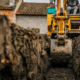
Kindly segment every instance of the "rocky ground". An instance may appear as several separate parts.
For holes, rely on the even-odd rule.
[[[79,45],[76,45],[80,43],[79,42],[80,37],[77,38],[73,41],[76,42],[76,41],[78,42],[74,44],[73,47],[74,52],[72,57],[71,68],[61,67],[61,66],[56,67],[52,66],[51,61],[50,57],[49,59],[50,45],[50,39],[46,36],[48,35],[43,35],[39,34],[39,29],[35,28],[37,29],[32,28],[32,29],[29,28],[25,29],[13,23],[11,24],[6,16],[1,16],[0,14],[0,80],[79,80],[79,75],[80,77],[79,70],[80,66],[79,51]]]

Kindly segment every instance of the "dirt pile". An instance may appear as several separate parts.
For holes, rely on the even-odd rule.
[[[50,41],[47,37],[46,35],[41,35],[37,33],[39,33],[39,29],[29,29],[31,28],[25,29],[20,27],[17,25],[13,24],[11,25],[12,35],[12,42],[16,51],[22,56],[23,64],[25,72],[25,76],[24,74],[25,77],[27,74],[27,78],[31,78],[30,79],[33,77],[36,78],[39,73],[39,75],[42,75],[45,71],[46,73],[46,71],[49,66],[49,58],[47,52],[48,48],[49,50],[50,43],[49,45]],[[34,79],[36,80],[38,79],[36,79]]]
[[[49,66],[49,58],[47,52],[49,48],[50,44],[50,40],[48,39],[46,35],[40,35],[39,33],[39,29],[29,29],[31,28],[26,29],[22,28],[17,25],[13,24],[10,24],[10,23],[7,17],[5,16],[0,16],[0,21],[3,21],[0,24],[1,31],[0,32],[1,39],[0,40],[0,46],[1,50],[0,57],[0,73],[1,71],[0,78],[3,80],[29,80],[27,79],[35,80],[42,78],[43,80],[43,75],[47,70]]]
[[[0,76],[1,80],[9,80],[13,79],[14,80],[13,75],[15,74],[16,76],[16,73],[14,73],[16,69],[17,68],[21,70],[19,71],[23,70],[19,67],[23,67],[21,66],[22,62],[21,59],[22,61],[22,59],[20,55],[20,54],[17,53],[13,46],[11,42],[11,32],[10,28],[9,28],[11,24],[10,23],[7,17],[5,16],[0,16]]]

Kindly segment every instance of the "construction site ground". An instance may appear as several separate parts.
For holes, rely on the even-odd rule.
[[[53,64],[50,57],[50,43],[51,43],[49,38],[48,38],[46,34],[45,35],[39,34],[40,30],[38,28],[34,28],[30,29],[30,28],[25,29],[21,27],[16,24],[12,23],[12,25],[9,20],[6,16],[1,16],[0,14],[0,80],[80,80],[79,75],[80,77],[80,57],[79,50],[80,36],[79,36],[73,40],[74,45],[73,46],[73,56],[71,58],[70,62],[66,67],[63,63],[63,66],[59,65],[58,66],[54,66],[54,62]]]

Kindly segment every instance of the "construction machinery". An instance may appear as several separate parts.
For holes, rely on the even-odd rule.
[[[67,6],[67,0],[54,0],[55,2],[55,7],[52,8],[50,7],[47,8],[47,35],[50,36],[51,36],[51,40],[50,55],[51,59],[52,57],[53,62],[58,63],[66,62],[68,63],[71,58],[73,54],[71,53],[73,53],[72,50],[73,41],[73,37],[79,36],[80,34],[80,6],[76,15],[71,14],[67,14],[67,10],[66,12]],[[53,0],[51,0],[50,3],[53,3]]]

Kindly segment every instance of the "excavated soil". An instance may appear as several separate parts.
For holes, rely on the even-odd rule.
[[[76,79],[76,80],[80,80],[80,36],[78,36],[74,41],[73,50],[73,54],[72,63],[73,69]]]
[[[53,68],[48,71],[48,74],[46,74],[46,80],[75,80],[75,78],[73,74],[74,74],[72,70],[70,68],[66,68],[62,67],[63,68]]]
[[[78,41],[78,42],[73,45],[73,49],[74,51],[71,63],[71,68],[65,67],[59,67],[59,66],[55,68],[56,67],[52,66],[51,59],[49,58],[50,46],[50,39],[46,36],[48,35],[43,35],[39,34],[39,29],[35,28],[30,29],[30,28],[25,29],[13,23],[12,25],[6,16],[1,16],[0,14],[0,80],[80,80],[79,78],[80,74],[79,69],[80,69],[79,48],[77,44],[79,43],[80,36],[74,40],[74,42]]]

